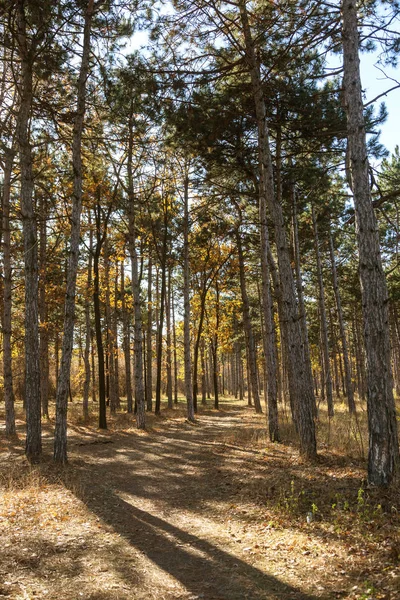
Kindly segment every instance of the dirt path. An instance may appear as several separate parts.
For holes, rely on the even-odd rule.
[[[302,599],[348,597],[362,597],[349,589],[355,579],[345,565],[349,550],[335,537],[298,518],[292,527],[273,522],[265,507],[265,500],[277,477],[285,468],[285,480],[301,475],[306,478],[311,474],[299,462],[295,451],[277,446],[264,451],[241,447],[234,441],[247,428],[261,427],[261,420],[248,410],[230,407],[217,414],[202,415],[198,425],[192,426],[180,419],[158,422],[150,433],[131,431],[103,435],[76,427],[70,433],[70,465],[63,477],[64,486],[38,481],[34,505],[27,497],[25,506],[14,507],[15,497],[6,499],[8,519],[2,523],[10,529],[2,566],[6,576],[0,588],[0,597],[20,599],[32,598],[110,600],[190,600],[223,600]],[[30,526],[21,524],[21,509]],[[23,542],[17,530],[24,531]]]
[[[225,428],[233,429],[241,424],[240,414],[229,412],[219,416],[202,417],[200,426],[178,423],[150,439],[146,436],[136,439],[134,446],[129,448],[125,435],[120,437],[112,444],[106,444],[93,455],[91,445],[79,448],[79,467],[83,474],[86,491],[84,495],[88,507],[127,541],[132,549],[137,563],[129,569],[118,567],[128,587],[140,575],[140,589],[136,588],[134,598],[204,598],[210,600],[231,600],[265,598],[312,598],[289,585],[285,584],[272,574],[274,567],[265,556],[250,556],[253,548],[247,547],[240,528],[230,514],[240,500],[242,479],[248,476],[246,468],[246,452],[228,448],[219,442]]]

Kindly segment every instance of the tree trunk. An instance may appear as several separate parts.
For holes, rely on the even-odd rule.
[[[115,414],[117,405],[116,392],[114,348],[114,341],[112,321],[111,308],[110,279],[110,262],[108,236],[106,233],[104,244],[104,277],[105,299],[105,312],[106,342],[106,361],[108,380],[108,389],[109,395],[108,397],[111,414]]]
[[[114,295],[114,301],[112,321],[113,339],[113,347],[112,349],[114,357],[114,367],[115,389],[115,394],[116,408],[120,409],[121,404],[120,399],[119,368],[119,355],[118,332],[118,302],[119,290],[118,286],[119,282],[118,261],[116,257],[115,264]]]
[[[56,383],[58,381],[59,371],[59,360],[60,340],[60,335],[58,330],[56,330],[55,335],[54,345],[55,361],[55,379]]]
[[[307,363],[302,327],[298,312],[294,280],[286,237],[283,213],[281,205],[276,199],[275,194],[272,163],[269,140],[269,133],[266,120],[266,109],[263,93],[262,84],[246,8],[246,0],[240,0],[240,11],[246,50],[246,58],[251,78],[258,128],[258,144],[260,175],[260,187],[274,225],[275,236],[281,285],[283,319],[286,324],[286,333],[284,337],[287,347],[287,353],[290,394],[295,411],[295,417],[300,440],[300,452],[309,459],[314,459],[316,455],[316,448],[315,425],[313,415],[313,410],[315,403],[311,367]]]
[[[10,151],[6,153],[4,169],[2,207],[2,236],[4,278],[3,285],[3,321],[2,325],[3,333],[3,370],[4,384],[5,416],[6,436],[14,436],[16,432],[15,419],[15,410],[14,405],[15,401],[13,383],[12,358],[12,280],[11,253],[10,214],[10,199],[12,170],[14,158],[14,152]]]
[[[129,137],[127,166],[128,174],[128,197],[129,205],[128,210],[129,232],[129,248],[132,272],[131,276],[134,305],[134,346],[135,368],[135,394],[136,420],[138,429],[145,429],[146,424],[145,413],[145,402],[143,372],[143,358],[142,349],[143,345],[141,303],[139,274],[136,244],[136,205],[133,181],[133,145],[134,141],[133,124],[133,107],[131,104],[131,112],[129,122]]]
[[[40,212],[40,226],[39,255],[40,266],[39,287],[39,306],[40,328],[40,388],[41,396],[42,416],[49,419],[49,409],[48,405],[49,401],[49,333],[48,315],[46,294],[47,280],[47,276],[46,272],[47,268],[46,260],[47,242],[47,220],[46,199],[42,193],[39,200]]]
[[[84,24],[82,57],[77,90],[77,106],[73,129],[72,150],[73,176],[73,197],[71,219],[70,247],[67,276],[64,319],[64,331],[60,372],[58,380],[56,402],[56,418],[54,448],[54,460],[59,463],[67,463],[67,413],[68,395],[70,384],[70,370],[72,357],[75,314],[75,296],[79,254],[81,208],[82,204],[82,158],[81,154],[83,126],[84,122],[86,99],[86,87],[89,71],[90,41],[92,20],[94,9],[94,0],[88,0]]]
[[[148,296],[147,300],[148,304],[147,317],[147,336],[146,340],[147,346],[147,379],[146,384],[147,388],[146,399],[146,407],[147,411],[152,412],[152,406],[153,383],[152,372],[153,365],[152,348],[152,338],[153,316],[152,293],[152,258],[150,248],[149,250],[148,273]]]
[[[206,377],[207,395],[207,399],[211,399],[211,376],[210,374],[212,369],[211,368],[211,348],[209,344],[207,351],[206,358]]]
[[[326,396],[328,408],[328,416],[333,418],[334,414],[332,380],[330,364],[328,330],[325,301],[325,294],[323,278],[321,257],[319,247],[319,239],[317,223],[314,207],[315,206],[311,205],[314,236],[315,252],[316,256],[319,299],[321,333],[322,349],[324,360],[324,376],[326,391]]]
[[[385,277],[382,266],[377,222],[371,200],[368,170],[368,161],[358,49],[359,43],[357,12],[357,4],[352,0],[342,0],[344,82],[344,96],[347,121],[350,168],[355,209],[356,230],[359,254],[359,273],[361,285],[365,348],[367,363],[367,399],[369,434],[368,477],[370,483],[379,486],[388,486],[396,473],[399,463],[399,451],[396,412],[393,393],[388,308],[388,297]]]
[[[171,267],[168,270],[168,283],[166,291],[166,316],[167,338],[166,359],[167,381],[167,394],[168,408],[171,409],[173,408],[173,401],[172,378],[172,346],[171,323]]]
[[[197,411],[198,380],[198,362],[201,339],[202,339],[202,334],[206,305],[206,300],[208,288],[207,283],[204,277],[199,295],[200,295],[200,311],[198,328],[194,346],[193,359],[193,398],[194,408],[195,414]]]
[[[256,413],[262,413],[262,409],[260,401],[257,377],[257,364],[254,337],[250,317],[250,311],[245,279],[243,250],[239,230],[236,230],[236,240],[238,252],[240,284],[242,301],[243,324],[247,343],[249,362],[250,383],[252,390],[253,401]]]
[[[98,380],[99,402],[99,429],[107,429],[106,410],[105,368],[104,347],[103,348],[101,321],[100,305],[99,276],[99,255],[96,250],[94,257],[94,286],[93,299],[94,305],[95,327],[97,349],[98,365]]]
[[[95,404],[97,402],[96,389],[96,379],[95,358],[94,346],[95,340],[95,334],[92,326],[90,333],[91,339],[91,356],[92,388],[92,400]]]
[[[132,414],[133,410],[132,382],[131,373],[131,357],[130,334],[130,317],[126,307],[125,290],[125,282],[124,259],[121,264],[121,288],[122,308],[123,330],[123,344],[125,367],[125,383],[127,402],[127,412]]]
[[[187,417],[189,422],[194,422],[195,420],[193,396],[192,379],[191,351],[190,344],[190,276],[189,253],[189,178],[187,173],[185,173],[184,182],[184,202],[183,243],[183,266],[184,284],[183,288],[184,306],[184,356],[185,392],[187,404]]]
[[[201,372],[201,383],[202,399],[201,404],[205,407],[207,403],[206,396],[207,392],[206,371],[205,348],[205,342],[204,337],[201,338],[200,347]]]
[[[356,223],[364,328],[364,340],[367,363],[367,396],[369,439],[368,468],[368,479],[373,485],[384,486],[389,485],[395,474],[399,464],[399,448],[391,366],[388,302],[388,297],[385,277],[382,266],[377,221],[372,204],[369,183],[367,150],[358,49],[359,41],[357,15],[357,4],[352,0],[342,0],[343,38],[344,94],[347,119],[348,144]]]
[[[93,233],[91,225],[90,210],[88,217],[89,229],[89,247],[88,262],[87,285],[87,289],[85,295],[85,345],[84,354],[85,376],[83,392],[83,399],[82,403],[83,409],[83,418],[86,423],[89,419],[89,396],[91,376],[90,356],[91,336],[90,297],[92,293],[92,274],[93,252]]]
[[[250,408],[254,405],[252,403],[251,380],[249,364],[249,357],[248,346],[246,343],[246,369],[247,389],[247,393],[248,397],[247,400],[247,404]]]
[[[17,119],[17,137],[19,156],[21,180],[20,197],[24,243],[25,293],[25,398],[27,431],[25,452],[30,462],[37,462],[42,452],[41,431],[40,374],[39,355],[38,294],[38,261],[36,219],[34,214],[33,195],[34,184],[32,166],[32,149],[30,141],[29,125],[33,95],[33,52],[29,47],[24,5],[24,0],[17,0],[17,9],[18,46],[21,58],[20,67],[20,104]]]
[[[298,230],[297,203],[297,198],[295,186],[291,185],[293,212],[293,242],[296,283],[297,293],[299,308],[299,313],[303,336],[304,344],[305,365],[309,370],[308,376],[309,380],[313,381],[310,354],[308,334],[306,314],[303,289],[303,280],[301,271],[300,248]],[[314,417],[317,417],[317,411],[315,397],[312,408]]]
[[[174,403],[178,405],[178,372],[177,349],[176,329],[175,318],[174,295],[172,290],[172,296],[171,300],[172,306],[172,320],[173,342],[174,368]]]
[[[96,247],[94,253],[93,265],[94,277],[93,295],[94,309],[95,328],[98,363],[98,380],[99,402],[99,429],[107,429],[106,406],[106,396],[105,365],[104,348],[102,334],[100,302],[99,260],[107,229],[107,223],[104,224],[104,231],[101,230],[101,208],[99,203],[97,203],[95,217],[96,215]]]
[[[349,411],[352,414],[356,412],[353,388],[351,377],[351,373],[350,364],[343,313],[340,294],[335,258],[333,240],[331,232],[329,232],[329,240],[330,258],[332,271],[332,280],[336,304],[338,316],[344,367],[346,392]]]
[[[358,395],[361,400],[365,401],[366,397],[365,374],[365,364],[361,338],[357,316],[357,312],[355,308],[354,313],[354,317],[352,322],[353,344],[354,353],[356,365],[357,387]]]
[[[160,303],[158,329],[157,334],[156,381],[155,415],[159,415],[161,410],[161,395],[162,373],[163,338],[164,315],[165,309],[166,278],[166,250],[167,232],[165,228],[164,230],[163,251],[161,269],[161,280]]]
[[[393,303],[391,314],[392,312],[393,348],[393,358],[395,381],[395,388],[397,397],[400,398],[400,327],[397,312],[397,308]]]
[[[212,350],[213,374],[214,396],[214,408],[219,410],[219,376],[218,353],[218,336],[219,332],[220,312],[220,297],[218,279],[215,283],[216,301],[215,306],[216,316],[215,329],[212,341]],[[249,380],[249,390],[251,385]]]

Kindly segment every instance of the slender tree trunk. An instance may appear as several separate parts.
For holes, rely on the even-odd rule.
[[[221,361],[222,365],[221,374],[221,390],[222,396],[225,396],[225,356],[222,352]]]
[[[174,367],[174,403],[178,405],[178,372],[177,349],[177,345],[176,330],[175,317],[174,294],[172,290],[172,300],[171,298],[172,306],[172,321],[173,341],[173,345]]]
[[[172,377],[172,345],[171,322],[171,267],[168,270],[168,284],[166,292],[166,316],[167,338],[166,358],[167,380],[167,392],[168,408],[171,409],[173,408],[173,400]]]
[[[274,227],[281,285],[283,317],[286,324],[286,340],[288,347],[287,355],[290,392],[293,404],[296,408],[295,413],[300,441],[300,451],[307,459],[314,459],[316,455],[316,448],[315,425],[313,415],[313,409],[315,402],[311,368],[307,363],[302,328],[298,312],[294,280],[286,236],[282,207],[276,199],[275,194],[272,162],[269,139],[269,133],[266,120],[266,110],[260,73],[248,18],[246,6],[246,0],[240,0],[240,11],[246,50],[246,59],[251,77],[258,127],[258,143],[260,174],[260,186],[264,195]]]
[[[211,368],[211,349],[209,344],[207,351],[206,358],[206,377],[207,395],[207,399],[211,399],[211,374],[210,376]]]
[[[333,418],[334,414],[332,380],[330,364],[329,349],[328,330],[325,301],[325,294],[322,270],[322,264],[319,246],[319,239],[317,223],[314,206],[312,204],[312,216],[314,236],[315,252],[316,256],[319,297],[320,318],[321,332],[322,349],[324,360],[324,377],[326,389],[326,396],[328,408],[328,416]]]
[[[93,327],[92,327],[90,332],[91,340],[91,361],[92,383],[92,400],[95,404],[97,402],[96,387],[96,379],[95,358],[94,346],[95,340],[95,333]]]
[[[55,359],[55,379],[56,383],[58,381],[59,371],[59,360],[60,340],[60,335],[58,330],[56,330],[55,335],[54,345]]]
[[[333,241],[331,232],[329,232],[329,243],[332,279],[338,317],[341,343],[343,356],[347,400],[350,413],[355,413],[356,409],[352,382],[350,364],[343,313],[340,294],[335,258],[334,251]]]
[[[333,369],[333,375],[334,373],[333,382],[333,386],[337,397],[340,398],[341,392],[340,386],[339,367],[338,362],[340,363],[340,359],[338,361],[339,351],[338,347],[337,338],[335,331],[333,319],[333,314],[329,307],[328,308],[329,318],[330,336],[332,347]]]
[[[201,289],[200,294],[200,311],[198,328],[194,346],[193,359],[193,398],[194,408],[195,414],[197,411],[198,380],[198,362],[200,346],[201,341],[202,337],[203,326],[205,314],[207,293],[208,289],[206,280],[204,279]]]
[[[88,219],[89,227],[89,246],[88,261],[87,284],[87,288],[85,296],[85,345],[84,354],[85,376],[83,392],[83,417],[86,423],[89,419],[89,396],[91,377],[90,355],[91,337],[91,326],[90,303],[89,299],[93,291],[92,292],[93,248],[93,233],[91,225],[90,209],[89,211]]]
[[[205,407],[207,403],[206,396],[207,392],[206,371],[205,348],[205,341],[203,336],[200,343],[201,377],[201,385],[202,399],[201,404]]]
[[[293,212],[293,237],[294,257],[296,281],[297,294],[299,306],[299,311],[304,343],[304,347],[305,365],[309,371],[308,375],[309,381],[313,380],[311,364],[309,344],[307,324],[305,303],[303,289],[303,280],[301,270],[300,248],[298,230],[297,203],[297,196],[295,186],[291,185]],[[317,415],[317,411],[315,398],[314,397],[313,412],[315,418]]]
[[[239,388],[239,398],[242,402],[244,399],[244,375],[243,362],[241,354],[241,348],[239,344],[238,345],[238,352],[237,356],[238,366]]]
[[[249,407],[253,407],[252,399],[251,380],[249,364],[249,357],[248,346],[246,343],[246,368],[247,388],[247,396],[248,394],[247,404]]]
[[[92,20],[94,9],[94,0],[88,0],[84,24],[82,57],[77,92],[77,106],[73,130],[72,150],[73,176],[74,181],[71,220],[71,234],[65,299],[64,330],[60,373],[58,380],[56,402],[56,418],[54,448],[54,460],[59,463],[67,463],[67,413],[68,395],[70,384],[70,370],[72,357],[75,314],[75,296],[79,254],[80,228],[80,223],[82,200],[82,158],[81,154],[83,126],[84,122],[86,98],[86,87],[89,71],[90,41]]]
[[[130,318],[126,307],[125,288],[125,278],[124,261],[121,262],[121,288],[122,308],[123,330],[123,343],[125,367],[125,383],[127,402],[127,412],[132,414],[133,410],[132,382],[131,373],[131,356],[130,333]]]
[[[95,328],[98,363],[98,380],[99,402],[99,429],[107,429],[106,404],[105,368],[104,349],[102,335],[100,304],[99,264],[99,261],[101,249],[101,239],[99,218],[97,218],[96,228],[97,232],[97,242],[94,257],[93,265],[94,275],[94,285],[93,294],[94,312]]]
[[[289,392],[290,387],[288,374],[289,370],[288,364],[289,362],[288,354],[290,351],[288,340],[287,323],[284,317],[283,299],[283,295],[281,291],[281,284],[275,261],[270,248],[268,250],[268,263],[273,283],[274,291],[277,302],[279,321],[280,327],[279,327],[281,347],[281,367],[280,372],[281,376],[280,383],[280,389],[285,405],[287,396],[289,396],[292,417],[297,431],[297,419],[295,399]],[[315,413],[315,408],[313,410]]]
[[[145,402],[143,372],[143,357],[142,350],[143,346],[142,323],[139,273],[138,264],[138,259],[136,245],[136,204],[134,191],[133,178],[133,107],[131,104],[131,113],[129,121],[129,137],[127,166],[128,174],[128,192],[129,208],[128,212],[129,228],[129,249],[132,269],[132,273],[131,277],[134,303],[134,345],[135,367],[135,396],[136,420],[138,429],[145,429],[146,424],[145,415]]]
[[[360,335],[357,316],[356,309],[354,311],[354,316],[352,322],[352,327],[353,347],[356,366],[357,387],[358,395],[359,399],[365,401],[366,397],[365,382],[365,371],[363,351],[362,347],[362,343],[360,339]]]
[[[153,363],[152,356],[152,338],[153,316],[152,293],[152,257],[149,249],[148,274],[148,296],[147,300],[148,304],[147,315],[147,336],[146,340],[147,346],[147,383],[146,381],[147,389],[146,399],[147,405],[147,411],[152,412],[152,400],[153,388],[152,367]]]
[[[116,258],[115,263],[114,295],[114,301],[112,322],[113,336],[113,347],[112,349],[114,357],[114,367],[115,389],[115,394],[116,408],[120,409],[121,404],[120,397],[119,368],[119,354],[118,331],[118,304],[119,288],[118,286],[119,282],[118,261]]]
[[[161,397],[162,375],[163,340],[163,330],[164,322],[165,302],[166,280],[166,267],[165,263],[166,255],[166,239],[167,235],[165,230],[164,232],[164,239],[165,247],[163,250],[163,263],[161,266],[161,285],[160,300],[159,319],[157,335],[157,353],[156,376],[156,389],[155,410],[155,414],[159,416],[161,409]]]
[[[116,399],[115,365],[114,360],[114,346],[112,320],[111,311],[110,277],[110,264],[109,249],[108,236],[106,233],[104,244],[104,277],[105,299],[105,312],[106,342],[106,361],[108,381],[108,397],[111,415],[115,413],[117,404]]]
[[[24,0],[17,0],[17,9],[18,46],[21,58],[20,69],[20,103],[17,121],[17,134],[21,179],[20,199],[22,217],[24,244],[25,292],[25,399],[27,430],[25,451],[28,458],[31,462],[38,462],[42,453],[41,430],[40,375],[39,354],[38,293],[38,261],[36,219],[34,211],[33,196],[34,184],[32,166],[32,149],[30,141],[29,125],[33,95],[33,52],[29,47],[24,4]]]
[[[343,37],[344,85],[345,108],[347,116],[349,155],[355,209],[356,227],[359,256],[359,273],[361,285],[365,348],[367,361],[367,399],[369,434],[368,477],[370,483],[380,486],[388,486],[396,473],[399,463],[399,451],[396,412],[393,393],[388,308],[388,297],[385,277],[382,266],[377,222],[371,200],[368,170],[368,161],[358,49],[359,43],[357,12],[357,4],[352,0],[343,0],[342,5]]]
[[[249,361],[250,384],[252,389],[252,394],[256,413],[262,413],[257,377],[257,366],[255,344],[253,332],[250,317],[249,301],[247,293],[244,269],[244,259],[242,246],[239,229],[236,232],[236,242],[238,251],[240,283],[242,302],[243,323],[247,342]]]
[[[185,172],[184,183],[184,202],[183,243],[183,264],[184,284],[183,288],[184,306],[184,374],[185,392],[187,404],[187,417],[189,422],[194,422],[195,420],[193,396],[192,379],[191,349],[190,346],[190,276],[189,253],[189,176]]]
[[[11,254],[10,211],[11,180],[14,157],[14,151],[7,151],[5,159],[3,185],[2,210],[2,237],[4,277],[3,288],[3,368],[4,386],[5,414],[6,436],[14,436],[16,432],[15,419],[15,400],[13,384],[12,355],[12,277]]]
[[[47,218],[46,199],[42,193],[39,200],[40,218],[39,259],[40,264],[39,287],[39,304],[40,330],[40,388],[41,396],[42,416],[49,419],[49,408],[48,404],[49,400],[49,347],[48,314],[46,294],[47,280],[47,263],[46,259],[47,245]]]
[[[213,373],[214,395],[214,408],[219,410],[219,375],[218,352],[219,333],[220,313],[220,296],[218,280],[215,280],[215,287],[216,297],[215,310],[216,314],[215,331],[213,337],[212,345]],[[251,385],[249,380],[249,390]]]

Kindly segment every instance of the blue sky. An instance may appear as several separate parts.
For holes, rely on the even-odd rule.
[[[362,86],[365,91],[366,103],[397,84],[396,81],[400,81],[400,68],[395,69],[387,67],[383,68],[384,74],[376,65],[376,55],[372,54],[363,54],[361,57],[361,68]],[[387,107],[389,114],[387,121],[381,127],[382,132],[380,139],[381,143],[392,153],[396,145],[400,145],[400,87],[391,92],[386,96],[378,100],[377,105],[384,100]],[[393,79],[385,78],[385,73],[389,77]]]

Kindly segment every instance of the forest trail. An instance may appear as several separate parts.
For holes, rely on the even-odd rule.
[[[16,499],[19,495],[6,496],[1,521],[5,550],[1,565],[5,578],[0,586],[0,596],[14,599],[39,598],[70,600],[132,600],[261,600],[331,598],[360,598],[368,577],[363,571],[370,558],[350,548],[356,541],[348,531],[344,537],[318,522],[307,523],[304,498],[311,494],[307,482],[312,481],[314,491],[324,487],[322,472],[327,466],[306,466],[299,460],[297,451],[289,446],[253,443],[264,433],[264,419],[246,408],[230,405],[219,411],[206,411],[195,426],[186,423],[182,417],[153,419],[150,431],[142,433],[133,429],[101,433],[96,430],[77,426],[70,427],[70,463],[62,477],[62,485],[51,476],[54,467],[47,465],[49,477],[41,476],[36,484],[34,497]],[[355,466],[352,473],[346,472],[345,486],[357,492],[357,470]],[[268,505],[269,499],[278,497],[281,507],[274,513]],[[344,482],[334,476],[332,494],[343,488]],[[394,598],[399,596],[393,593],[370,598]],[[289,512],[286,519],[281,515],[284,505]]]

